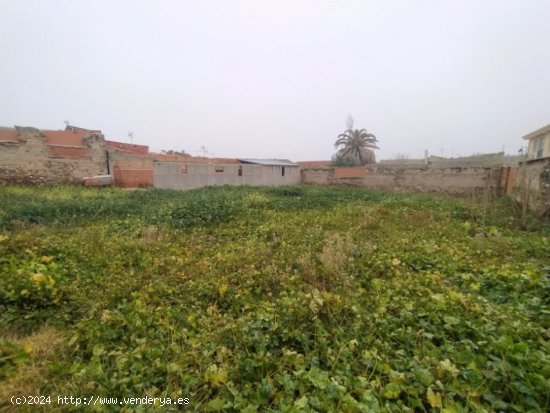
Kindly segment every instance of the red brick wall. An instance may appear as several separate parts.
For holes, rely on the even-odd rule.
[[[120,142],[105,140],[105,144],[107,148],[121,150],[123,151],[140,155],[147,155],[149,152],[149,147],[145,145],[128,144]]]
[[[0,130],[0,141],[9,141],[7,142],[14,141],[18,141],[18,134],[16,130],[14,129],[8,129],[4,130]]]
[[[365,168],[361,167],[337,167],[339,168],[335,168],[334,175],[335,178],[363,178],[365,175]]]
[[[83,146],[84,142],[83,137],[90,133],[88,132],[59,131],[42,131],[42,133],[46,139],[46,142],[51,145],[62,145],[79,146]]]
[[[131,188],[132,187],[145,187],[153,185],[153,159],[148,156],[128,155],[115,160],[113,167],[113,171],[115,186]]]
[[[114,168],[114,174],[115,186],[122,187],[131,188],[151,186],[153,185],[153,169],[121,169],[117,165]]]
[[[501,183],[500,181],[502,192],[507,195],[512,195],[513,189],[514,189],[518,172],[518,167],[503,167],[501,171]]]
[[[54,158],[60,158],[83,159],[89,157],[89,149],[86,147],[80,146],[59,146],[49,145],[48,148],[49,153],[49,157]]]
[[[119,169],[126,170],[130,170],[134,169],[138,170],[145,169],[153,169],[153,159],[149,157],[134,156],[115,160],[114,167],[118,167]]]
[[[299,161],[298,163],[300,166],[300,168],[322,167],[323,167],[331,165],[332,161],[328,160],[322,160],[320,161]]]

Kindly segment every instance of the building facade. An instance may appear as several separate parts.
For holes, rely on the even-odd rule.
[[[550,124],[549,124],[523,137],[523,139],[528,140],[528,144],[527,159],[528,161],[541,159],[546,158],[550,158]]]
[[[301,179],[299,165],[285,160],[237,159],[237,163],[195,163],[183,161],[155,161],[153,173],[154,187],[170,189],[191,189],[205,186],[228,185],[242,185],[265,186],[299,184]]]

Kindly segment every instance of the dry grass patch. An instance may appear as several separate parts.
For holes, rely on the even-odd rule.
[[[48,366],[53,359],[56,352],[66,337],[64,332],[52,327],[45,327],[27,336],[20,337],[7,335],[0,338],[0,341],[8,342],[24,349],[29,358],[27,363],[19,365],[15,373],[4,380],[0,382],[0,412],[11,412],[20,411],[21,406],[13,406],[9,403],[9,399],[13,396],[36,396],[41,395],[40,390],[43,385],[47,382]]]

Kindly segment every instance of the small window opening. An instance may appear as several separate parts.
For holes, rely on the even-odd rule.
[[[218,166],[215,167],[215,172],[218,173],[223,173],[224,171],[224,167]]]
[[[243,176],[243,168],[242,166],[238,166],[238,176],[241,177]]]
[[[285,166],[282,166],[281,175],[281,176],[285,176]]]
[[[543,155],[543,147],[544,139],[542,136],[535,141],[535,149],[536,153],[535,157],[537,158],[541,158]]]

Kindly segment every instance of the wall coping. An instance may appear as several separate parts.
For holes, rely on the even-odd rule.
[[[55,147],[75,148],[87,148],[87,146],[81,145],[69,145],[55,144],[51,144],[47,143],[46,145],[48,146]]]

